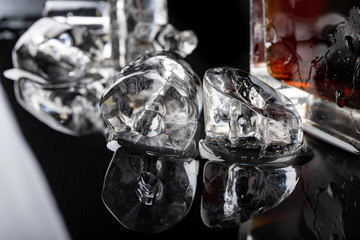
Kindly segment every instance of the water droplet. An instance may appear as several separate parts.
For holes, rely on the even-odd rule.
[[[343,89],[339,89],[337,90],[336,91],[335,96],[335,100],[338,106],[340,107],[344,107],[346,104],[346,100],[347,100]]]

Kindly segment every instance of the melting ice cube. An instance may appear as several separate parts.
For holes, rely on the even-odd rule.
[[[142,56],[127,67],[123,69],[110,88],[103,95],[101,99],[100,106],[105,121],[114,137],[122,141],[129,142],[140,147],[146,147],[160,152],[170,150],[182,151],[186,149],[192,141],[197,127],[198,118],[202,105],[200,81],[195,73],[186,62],[177,55],[172,53],[160,52]]]
[[[301,147],[303,140],[302,122],[293,104],[283,95],[253,76],[234,68],[225,67],[209,69],[205,74],[203,82],[204,94],[204,111],[206,138],[205,143],[215,151],[224,153],[245,155],[257,157],[281,156],[297,152]]]
[[[77,136],[97,132],[103,133],[105,127],[100,112],[98,109],[98,100],[104,90],[104,86],[101,82],[95,81],[78,83],[75,85],[58,86],[49,88],[48,85],[39,83],[28,79],[20,79],[15,84],[15,91],[18,102],[28,111],[51,128],[64,133]]]

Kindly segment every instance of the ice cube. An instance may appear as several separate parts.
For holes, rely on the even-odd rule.
[[[226,67],[209,69],[205,74],[203,82],[204,102],[204,113],[206,138],[205,143],[216,152],[251,156],[256,157],[282,156],[292,154],[300,150],[303,140],[302,122],[293,104],[286,97],[257,78],[237,69]]]
[[[195,33],[189,30],[181,31],[176,30],[172,25],[168,23],[168,15],[167,0],[144,0],[138,1],[128,0],[126,3],[127,9],[128,21],[129,40],[128,38],[127,50],[128,54],[127,59],[128,64],[140,55],[151,52],[160,51],[165,51],[174,52],[184,57],[191,53],[197,45],[197,39]]]
[[[37,75],[52,83],[78,81],[83,78],[87,78],[93,73],[101,74],[103,68],[108,71],[112,71],[106,64],[103,54],[105,44],[101,36],[92,35],[86,27],[74,27],[64,23],[60,23],[51,18],[41,18],[32,25],[20,38],[17,42],[13,50],[13,64],[15,68],[19,68]]]
[[[184,158],[174,157],[153,153],[142,152],[141,149],[119,148],[114,155],[106,174],[102,194],[102,198],[106,206],[118,221],[127,228],[137,231],[144,232],[161,232],[173,226],[183,219],[189,210],[195,194],[198,168],[198,162],[191,158]]]
[[[103,94],[100,104],[100,108],[106,123],[113,135],[121,141],[129,142],[138,146],[150,148],[160,152],[170,150],[182,151],[186,149],[192,141],[197,127],[197,124],[202,105],[201,82],[195,73],[187,63],[181,58],[175,54],[164,52],[152,53],[141,57],[122,70],[109,89]]]
[[[135,33],[129,33],[126,51],[127,49],[126,61],[128,63],[134,60],[141,55],[152,52],[160,51],[164,51],[173,52],[185,57],[191,53],[196,48],[198,41],[195,33],[189,30],[181,31],[176,30],[170,23],[165,25],[157,27],[157,34],[152,41],[147,42],[141,41],[137,39]]]
[[[166,0],[111,0],[111,22],[112,34],[111,32],[113,53],[114,58],[118,58],[119,66],[124,67],[141,55],[153,52],[162,51],[167,51],[176,53],[184,57],[191,53],[197,45],[197,38],[194,32],[189,30],[181,31],[176,30],[168,21],[168,9]]]
[[[104,45],[101,37],[91,34],[86,27],[75,27],[64,23],[60,23],[51,18],[42,18],[34,23],[20,38],[13,49],[13,60],[14,68],[9,70],[4,73],[6,77],[15,81],[15,89],[18,102],[27,110],[40,120],[52,128],[67,134],[80,135],[104,131],[105,127],[98,106],[99,100],[108,82],[115,74],[115,69],[110,67],[102,54]]]

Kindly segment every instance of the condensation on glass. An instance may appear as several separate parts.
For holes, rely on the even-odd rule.
[[[251,73],[257,76],[289,97],[296,106],[305,123],[305,130],[330,142],[354,152],[359,152],[360,146],[360,28],[360,2],[355,0],[347,0],[341,1],[331,0],[251,0],[251,60],[250,65]]]

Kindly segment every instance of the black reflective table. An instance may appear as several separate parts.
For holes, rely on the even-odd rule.
[[[360,211],[358,204],[360,195],[357,189],[359,185],[360,175],[360,156],[344,151],[315,139],[307,136],[308,147],[313,150],[314,156],[311,161],[301,166],[301,176],[296,188],[292,194],[284,203],[264,214],[255,218],[253,222],[252,230],[254,239],[268,239],[270,235],[272,239],[358,239],[360,235],[357,218]]]
[[[128,230],[116,221],[101,201],[101,192],[105,173],[113,153],[106,148],[106,142],[102,134],[82,137],[73,137],[52,130],[23,109],[15,100],[13,82],[7,79],[1,73],[1,85],[5,90],[6,96],[15,115],[22,135],[33,151],[45,176],[71,237],[75,239],[167,239],[180,236],[181,238],[198,237],[202,239],[241,239],[242,233],[250,231],[252,239],[360,239],[360,230],[357,217],[360,216],[360,156],[349,153],[307,135],[306,139],[308,146],[314,153],[313,159],[301,166],[301,176],[294,192],[278,206],[254,218],[250,226],[224,229],[209,228],[204,225],[200,216],[200,204],[203,185],[203,168],[206,160],[200,160],[197,191],[192,207],[186,217],[174,227],[159,234],[146,234]],[[228,1],[223,4],[213,1],[207,1],[200,5],[193,5],[194,1],[187,0],[183,1],[169,1],[169,22],[181,30],[190,29],[195,31],[199,40],[198,48],[186,59],[201,78],[208,68],[219,66],[230,66],[248,70],[249,34],[249,18],[247,1]],[[1,22],[0,37],[0,73],[12,67],[11,58],[11,50],[20,34],[30,25],[15,27],[10,23],[15,19],[8,19]],[[39,17],[40,15],[26,19],[28,24]]]

